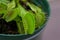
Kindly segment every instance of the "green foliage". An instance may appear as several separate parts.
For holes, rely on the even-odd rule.
[[[9,22],[13,20],[17,17],[18,9],[19,8],[16,8],[6,13],[3,17],[7,22]]]
[[[22,18],[17,17],[16,19],[15,17],[15,20],[17,24],[18,31],[20,34],[24,34],[24,30],[23,23],[21,19]]]
[[[9,3],[8,2],[7,9],[10,10],[12,9],[15,8],[16,5],[14,0],[12,1]]]
[[[27,3],[27,4],[32,10],[33,11],[35,12],[36,24],[37,27],[41,26],[41,24],[42,26],[45,21],[45,15],[43,11],[40,9],[42,8],[40,8],[35,5],[31,3]]]
[[[19,0],[11,0],[13,1],[6,0],[4,1],[0,0],[0,15],[3,14],[3,17],[2,17],[6,22],[10,22],[14,20],[14,22],[15,20],[17,25],[18,31],[20,34],[25,34],[25,35],[29,34],[33,34],[35,30],[35,29],[39,27],[40,28],[39,26],[42,26],[44,24],[45,20],[46,16],[45,18],[45,13],[43,12],[41,8],[40,8],[34,4],[27,1],[28,0],[24,0],[21,2],[27,2],[25,4],[27,8],[28,5],[30,9],[29,10],[25,9],[25,6],[22,6]],[[7,5],[7,3],[8,3],[8,4]],[[24,4],[23,3],[23,5],[24,5]]]
[[[3,3],[1,4],[8,5],[6,4],[10,1],[6,0],[0,0],[0,4]]]
[[[21,10],[19,14],[19,15],[22,19],[23,24],[24,28],[25,34],[32,34],[34,32],[35,28],[35,20],[32,12],[28,11],[27,11],[20,5],[18,6],[20,7],[19,10]]]

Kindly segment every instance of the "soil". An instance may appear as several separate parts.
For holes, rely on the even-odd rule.
[[[0,34],[18,34],[16,22],[14,21],[7,23],[4,19],[0,19]]]

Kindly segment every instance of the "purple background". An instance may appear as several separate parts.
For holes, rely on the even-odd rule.
[[[51,13],[49,21],[47,24],[46,28],[43,33],[42,38],[41,40],[60,40],[60,0],[48,0],[49,4],[50,2],[51,9]],[[40,36],[39,39],[36,40],[40,40]]]

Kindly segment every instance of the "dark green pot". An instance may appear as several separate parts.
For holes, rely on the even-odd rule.
[[[36,6],[40,6],[41,4],[43,11],[47,14],[46,18],[47,16],[47,21],[45,23],[42,27],[42,28],[36,30],[34,34],[30,35],[21,35],[19,34],[13,35],[1,34],[0,35],[0,40],[33,40],[31,39],[36,38],[36,36],[40,35],[38,34],[42,35],[40,33],[42,32],[45,26],[46,25],[49,18],[50,12],[50,8],[48,2],[45,0],[32,0],[32,1]]]

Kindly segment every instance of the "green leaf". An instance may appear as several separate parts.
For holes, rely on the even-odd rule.
[[[42,12],[39,14],[43,17],[40,25],[41,26],[45,23],[46,19],[45,13],[43,12]]]
[[[30,34],[34,33],[35,29],[35,19],[33,13],[29,11],[27,12],[20,4],[19,6],[21,11],[20,11],[19,15],[22,19],[23,24],[24,28],[25,34]]]
[[[18,14],[21,18],[22,17],[26,14],[26,10],[19,4],[18,5],[20,14],[19,12]]]
[[[6,12],[6,10],[0,10],[0,14],[5,14]]]
[[[28,2],[27,4],[31,9],[33,11],[36,13],[38,12],[39,13],[42,11],[41,8],[40,8],[37,6],[33,4]]]
[[[1,3],[0,4],[0,9],[7,9],[7,5],[5,5]]]
[[[2,14],[6,13],[7,9],[6,11],[7,7],[7,6],[1,3],[0,6],[0,14]]]
[[[0,0],[0,3],[7,5],[9,2],[8,0]]]
[[[27,5],[32,9],[32,11],[36,12],[36,6],[28,2],[27,1]]]
[[[9,22],[13,20],[17,17],[18,12],[18,8],[16,8],[11,11],[9,11],[11,12],[6,14],[2,17],[8,22]]]
[[[26,36],[27,34],[28,28],[28,24],[25,18],[22,18],[24,28],[25,34]]]
[[[26,10],[20,5],[18,5],[19,10],[18,8],[19,12],[18,15],[22,18],[23,22],[24,30],[25,33],[23,34],[27,34],[27,32],[28,26],[24,17],[26,13]]]
[[[8,5],[7,9],[10,10],[14,8],[15,8],[16,5],[14,0],[13,0],[9,3],[8,3],[7,7]]]
[[[22,19],[23,21],[24,29],[27,30],[28,35],[29,34],[33,34],[35,30],[35,18],[33,14],[31,13],[33,12],[28,12]]]
[[[45,15],[45,14],[42,10],[42,9],[35,5],[31,3],[27,3],[27,4],[32,10],[33,11],[35,12],[36,22],[36,26],[38,27],[43,25],[45,21],[46,16]]]
[[[21,18],[17,17],[16,19],[15,17],[15,20],[17,24],[18,31],[20,34],[24,34],[24,29],[23,24]]]
[[[46,19],[45,18],[45,14],[43,13],[41,13],[41,15],[37,13],[35,16],[36,18],[36,28],[43,25]]]
[[[40,26],[43,18],[44,17],[38,14],[35,15],[36,19],[36,28]]]

